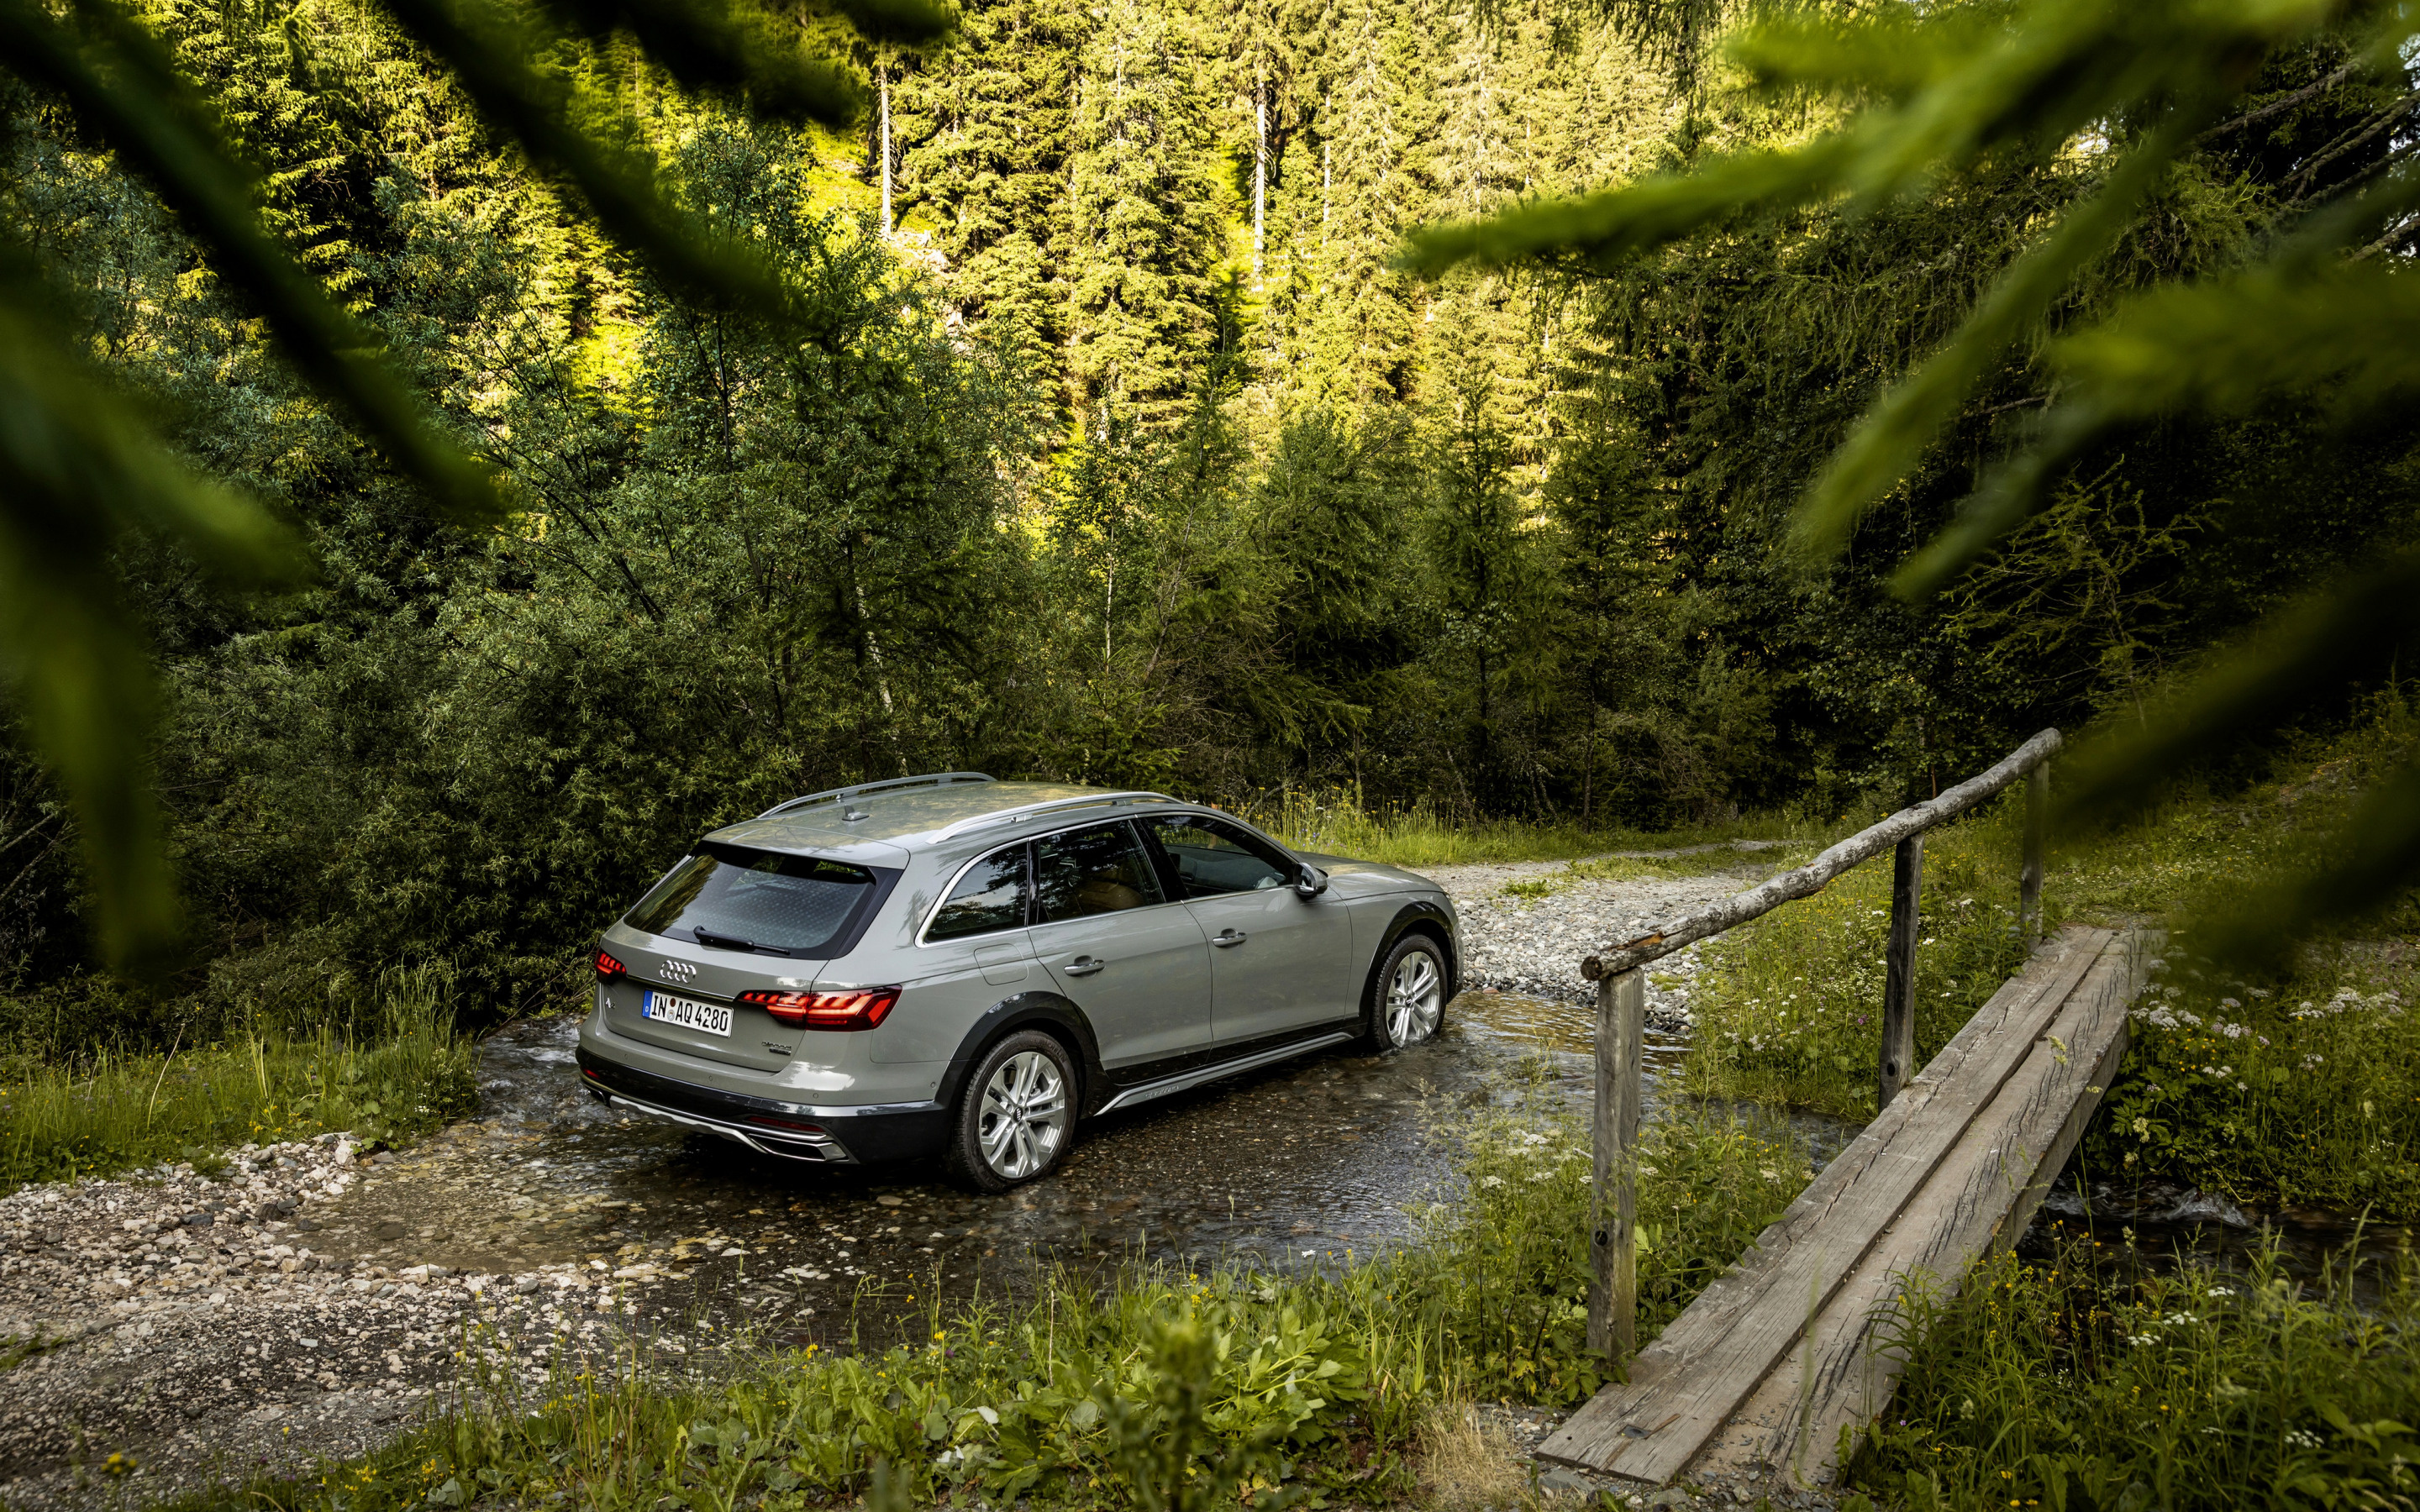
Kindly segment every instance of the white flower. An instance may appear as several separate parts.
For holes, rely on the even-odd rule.
[[[1481,1179],[1481,1186],[1485,1188],[1501,1188],[1505,1183],[1501,1178],[1494,1175],[1489,1175]]]

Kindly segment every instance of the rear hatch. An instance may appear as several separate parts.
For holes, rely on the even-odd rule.
[[[772,1073],[791,1063],[809,1030],[777,1022],[766,1010],[738,1000],[745,993],[799,991],[811,987],[826,964],[852,949],[898,877],[898,870],[706,841],[641,901],[606,937],[603,948],[622,963],[628,975],[606,985],[607,1018],[615,1034],[726,1064]]]

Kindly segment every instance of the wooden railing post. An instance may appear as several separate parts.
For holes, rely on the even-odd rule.
[[[1596,1036],[1590,1230],[1594,1279],[1589,1296],[1588,1344],[1591,1350],[1621,1361],[1636,1350],[1636,1151],[1642,1109],[1644,984],[1641,970],[1634,969],[1599,980]]]
[[[1886,957],[1886,976],[1879,1064],[1877,1110],[1888,1105],[1914,1072],[1913,1015],[1922,876],[1923,834],[1919,832],[1899,841],[1895,849],[1893,897]]]
[[[2041,938],[2041,896],[2049,787],[2049,763],[2047,757],[2032,769],[2027,781],[2020,904],[2021,928],[2029,949]]]

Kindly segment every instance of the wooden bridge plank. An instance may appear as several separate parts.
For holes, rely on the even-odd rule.
[[[1978,1259],[2014,1242],[2068,1158],[2120,1061],[2127,1041],[2127,1012],[2143,979],[2141,937],[2129,934],[2119,948],[2103,951],[2014,1075],[1823,1309],[1799,1344],[1770,1370],[1745,1405],[1687,1468],[1690,1478],[1728,1476],[1760,1480],[1781,1472],[1809,1489],[1830,1481],[1842,1427],[1862,1427],[1885,1407],[1906,1362],[1891,1336],[1900,1300],[1912,1284],[1947,1300]]]
[[[1859,1257],[1949,1151],[2115,937],[2107,931],[2071,930],[2047,942],[1767,1231],[1734,1271],[1715,1282],[1636,1360],[1630,1383],[1606,1387],[1541,1447],[1542,1455],[1657,1484],[1671,1481],[1745,1399],[1823,1305]]]

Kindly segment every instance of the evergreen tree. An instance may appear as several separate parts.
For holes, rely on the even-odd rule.
[[[1219,327],[1212,272],[1223,253],[1203,43],[1186,13],[1158,0],[1102,0],[1081,53],[1075,85],[1069,273],[1067,382],[1078,423],[1088,437],[1107,437],[1123,418],[1151,428],[1171,424],[1184,411],[1195,366],[1211,350]]]
[[[1426,201],[1420,191],[1420,38],[1394,0],[1340,0],[1330,54],[1332,86],[1321,116],[1322,149],[1316,292],[1304,315],[1298,366],[1288,378],[1295,404],[1356,413],[1374,401],[1405,399],[1415,392],[1416,285],[1391,266],[1400,230],[1412,206]]]
[[[965,9],[958,44],[912,79],[905,91],[914,140],[904,156],[908,203],[939,225],[935,237],[945,264],[939,285],[959,318],[1039,380],[1054,383],[1066,341],[1066,287],[1070,221],[1069,135],[1077,54],[1085,19],[1070,0],[996,0]]]

